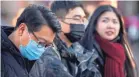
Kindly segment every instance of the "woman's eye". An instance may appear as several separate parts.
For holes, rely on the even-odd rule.
[[[119,22],[117,21],[113,21],[114,24],[117,24]]]
[[[109,21],[107,20],[102,20],[102,22],[107,23]]]

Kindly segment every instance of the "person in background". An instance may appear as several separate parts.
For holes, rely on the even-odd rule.
[[[95,62],[101,66],[100,69],[101,74],[105,77],[136,77],[135,73],[136,71],[136,67],[134,59],[132,52],[128,43],[126,34],[125,29],[121,16],[117,10],[117,9],[109,5],[103,5],[99,7],[95,10],[95,11],[91,18],[87,28],[86,31],[86,32],[81,42],[80,43],[87,49],[91,51],[93,50],[98,53],[99,57],[97,58]]]
[[[81,40],[79,39],[83,36],[84,32],[84,24],[87,20],[86,15],[86,13],[83,7],[79,2],[73,1],[54,1],[51,6],[52,13],[53,12],[54,12],[58,18],[61,23],[63,33],[62,31],[61,36],[62,39],[67,45],[69,48],[71,45],[71,44],[79,40]]]
[[[12,20],[12,25],[15,27],[17,20],[17,19],[21,14],[24,10],[26,8],[21,8],[17,11],[16,15]]]
[[[44,52],[44,51],[48,49],[49,45],[50,47],[53,42],[54,37],[55,39],[55,34],[61,31],[61,27],[55,15],[49,10],[46,7],[38,5],[29,5],[29,6],[25,8],[25,9],[19,17],[18,19],[15,27],[2,26],[1,29],[1,51],[1,76],[4,77],[28,77],[30,72],[31,71],[36,60],[38,60]],[[41,70],[40,68],[39,70]],[[38,77],[40,77],[39,75]]]
[[[138,57],[139,51],[139,46],[138,48],[139,44],[139,34],[138,36],[139,32],[139,18],[136,17],[138,16],[128,16],[130,17],[126,17],[124,18],[126,29],[127,27],[127,32],[128,38],[131,48],[132,48],[134,57],[136,62],[137,68],[138,70],[139,68],[139,59],[138,61],[139,55]],[[136,74],[139,74],[139,70],[138,73]]]
[[[54,12],[58,18],[61,24],[62,32],[58,35],[56,37],[54,41],[55,48],[54,46],[55,51],[59,54],[56,54],[60,57],[59,58],[65,66],[70,74],[74,77],[75,76],[76,76],[77,65],[76,64],[77,61],[72,60],[73,57],[69,56],[73,51],[73,53],[77,50],[76,47],[79,46],[79,51],[81,48],[78,42],[76,41],[79,41],[82,37],[83,36],[85,31],[85,27],[84,23],[87,19],[86,20],[86,15],[84,10],[82,6],[79,2],[73,1],[54,1],[51,6],[52,13],[53,12]]]
[[[60,34],[56,35],[56,37],[54,41],[54,45],[53,49],[54,49],[57,56],[57,57],[65,67],[67,71],[67,73],[71,75],[73,77],[91,77],[89,76],[96,77],[101,77],[100,72],[99,74],[98,70],[93,63],[95,61],[93,61],[96,57],[96,55],[95,54],[91,52],[87,53],[83,53],[88,51],[86,50],[80,45],[78,41],[81,40],[84,35],[85,29],[85,25],[83,24],[87,21],[86,14],[86,13],[84,9],[80,3],[75,1],[54,1],[51,6],[52,13],[53,12],[54,12],[58,18],[61,24],[62,32]],[[90,67],[91,65],[95,67]]]

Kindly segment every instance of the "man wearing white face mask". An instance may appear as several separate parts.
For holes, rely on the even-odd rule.
[[[21,42],[22,42],[21,37],[20,38],[20,45],[19,49],[20,47],[20,52],[22,55],[23,56],[28,59],[31,60],[36,60],[40,58],[40,57],[43,53],[45,51],[46,47],[41,45],[40,43],[40,45],[32,39],[30,34],[28,34],[29,38],[29,41],[27,45],[25,46],[23,46]]]
[[[57,19],[53,13],[49,10],[43,6],[37,5],[29,5],[29,6],[25,8],[25,9],[18,19],[15,28],[11,27],[2,26],[2,29],[1,34],[2,32],[1,39],[1,56],[2,64],[1,68],[2,77],[28,77],[30,72],[33,67],[33,66],[37,59],[39,59],[44,52],[52,43],[56,33],[60,32],[61,28],[59,23]],[[39,70],[41,70],[40,68]],[[40,77],[39,75],[38,77]]]

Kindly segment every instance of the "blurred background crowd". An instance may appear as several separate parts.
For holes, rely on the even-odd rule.
[[[110,0],[92,0],[88,1],[84,0],[79,1],[82,3],[87,13],[88,21],[89,19],[89,18],[93,13],[96,8],[101,5],[111,5],[115,7],[119,10],[123,17],[123,21],[124,21],[127,33],[127,36],[130,43],[131,47],[132,48],[135,59],[137,62],[138,68],[139,66],[139,60],[136,59],[139,59],[139,1],[126,1]],[[1,1],[1,25],[6,26],[15,26],[17,18],[18,18],[24,9],[24,8],[30,4],[39,4],[44,5],[48,8],[50,8],[52,2],[53,2],[52,0],[40,1],[31,1],[27,0],[29,1]]]

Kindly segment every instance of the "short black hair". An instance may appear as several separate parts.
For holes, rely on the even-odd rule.
[[[31,31],[35,32],[39,31],[43,25],[48,25],[54,32],[58,32],[61,31],[61,27],[59,22],[57,18],[54,13],[53,13],[48,9],[44,6],[40,5],[30,4],[29,6],[25,8],[25,9],[17,20],[16,26],[15,29],[18,28],[21,23],[25,23],[27,25],[29,32],[33,32]]]
[[[66,16],[66,15],[69,11],[71,9],[75,9],[73,8],[79,7],[83,8],[84,12],[85,11],[81,3],[76,1],[55,1],[51,4],[51,8],[52,12],[56,14],[57,16],[61,18],[62,16],[62,18]]]

